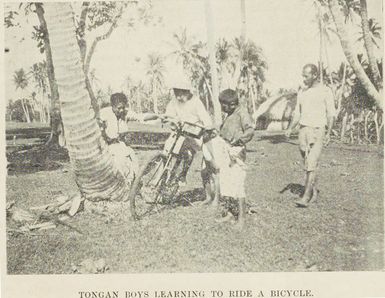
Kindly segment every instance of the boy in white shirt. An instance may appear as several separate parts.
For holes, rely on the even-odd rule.
[[[301,154],[304,159],[306,173],[305,190],[303,196],[295,203],[300,207],[307,207],[312,197],[317,195],[316,184],[316,177],[315,172],[322,149],[324,143],[326,145],[330,142],[330,137],[335,115],[334,99],[331,89],[318,83],[318,68],[313,64],[308,64],[303,67],[302,74],[306,88],[298,93],[297,103],[294,114],[294,117],[285,135],[289,137],[292,129],[299,123],[300,124],[299,137],[299,145]],[[327,131],[325,135],[325,126],[327,126]]]
[[[108,145],[108,148],[114,159],[116,165],[126,178],[132,180],[135,176],[138,170],[138,161],[134,151],[120,139],[121,134],[128,131],[127,121],[143,121],[144,117],[132,111],[128,111],[126,107],[128,100],[124,93],[113,93],[110,99],[111,105],[100,110],[100,115],[99,124],[101,128],[102,135]]]

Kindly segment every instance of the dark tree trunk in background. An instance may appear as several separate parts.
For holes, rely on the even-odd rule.
[[[61,116],[60,112],[59,93],[55,75],[52,57],[51,47],[50,43],[48,30],[45,18],[44,17],[44,11],[43,7],[41,3],[36,3],[36,13],[38,17],[41,27],[44,32],[44,51],[46,56],[47,68],[47,74],[49,83],[50,91],[50,118],[51,134],[49,139],[46,145],[58,145],[59,136],[62,131]]]

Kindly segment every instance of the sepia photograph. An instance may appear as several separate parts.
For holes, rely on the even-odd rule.
[[[3,2],[3,11],[5,146],[5,241],[7,275],[58,275],[156,273],[214,273],[384,271],[384,136],[383,101],[383,4],[381,0],[136,0],[132,1],[50,2]]]

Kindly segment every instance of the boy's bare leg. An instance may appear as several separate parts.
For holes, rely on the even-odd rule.
[[[182,171],[179,177],[179,181],[182,186],[186,184],[186,179],[188,171],[193,161],[194,155],[194,153],[189,150],[186,150],[184,153],[182,159],[183,157]]]
[[[211,203],[212,206],[214,207],[218,207],[219,205],[220,188],[219,183],[219,173],[212,173],[212,175],[210,178],[211,192],[212,190],[213,195],[213,199]]]
[[[219,218],[215,220],[217,223],[221,223],[233,221],[234,220],[234,216],[230,210],[229,211],[229,207],[231,199],[230,197],[225,196],[223,197],[224,203],[224,207],[225,209],[223,213],[222,212],[222,217]]]
[[[205,191],[205,199],[199,203],[202,205],[206,205],[210,204],[213,200],[213,195],[214,197],[213,191],[214,191],[212,186],[211,179],[209,178],[205,181],[203,181],[203,183]]]
[[[246,209],[246,199],[244,198],[240,198],[238,199],[239,205],[239,212],[237,224],[236,224],[238,228],[243,228],[245,223]]]
[[[305,190],[303,195],[301,199],[297,200],[295,203],[299,206],[303,207],[307,207],[312,195],[314,182],[315,180],[315,171],[307,171],[306,176],[305,186]]]
[[[229,222],[234,220],[234,217],[231,212],[227,211],[227,213],[225,214],[226,215],[218,219],[216,219],[216,222],[219,223]]]
[[[213,206],[217,207],[219,204],[220,189],[219,188],[219,171],[214,168],[210,163],[206,162],[205,161],[206,164],[204,168],[202,168],[201,174],[203,186],[205,190],[205,194],[206,196],[204,200],[198,203],[202,205],[206,205],[210,204]]]

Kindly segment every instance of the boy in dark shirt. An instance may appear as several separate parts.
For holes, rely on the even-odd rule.
[[[222,157],[220,163],[220,189],[221,195],[226,201],[233,200],[238,201],[239,210],[238,217],[238,223],[241,228],[244,224],[246,210],[246,197],[244,184],[246,176],[246,167],[245,163],[246,157],[246,149],[245,145],[252,139],[254,132],[252,119],[245,107],[240,106],[238,97],[236,91],[228,88],[220,93],[219,98],[222,109],[226,116],[220,130],[220,135],[226,144],[224,144],[226,154],[217,155]],[[226,216],[219,221],[225,221],[233,218],[232,212],[227,212]]]

